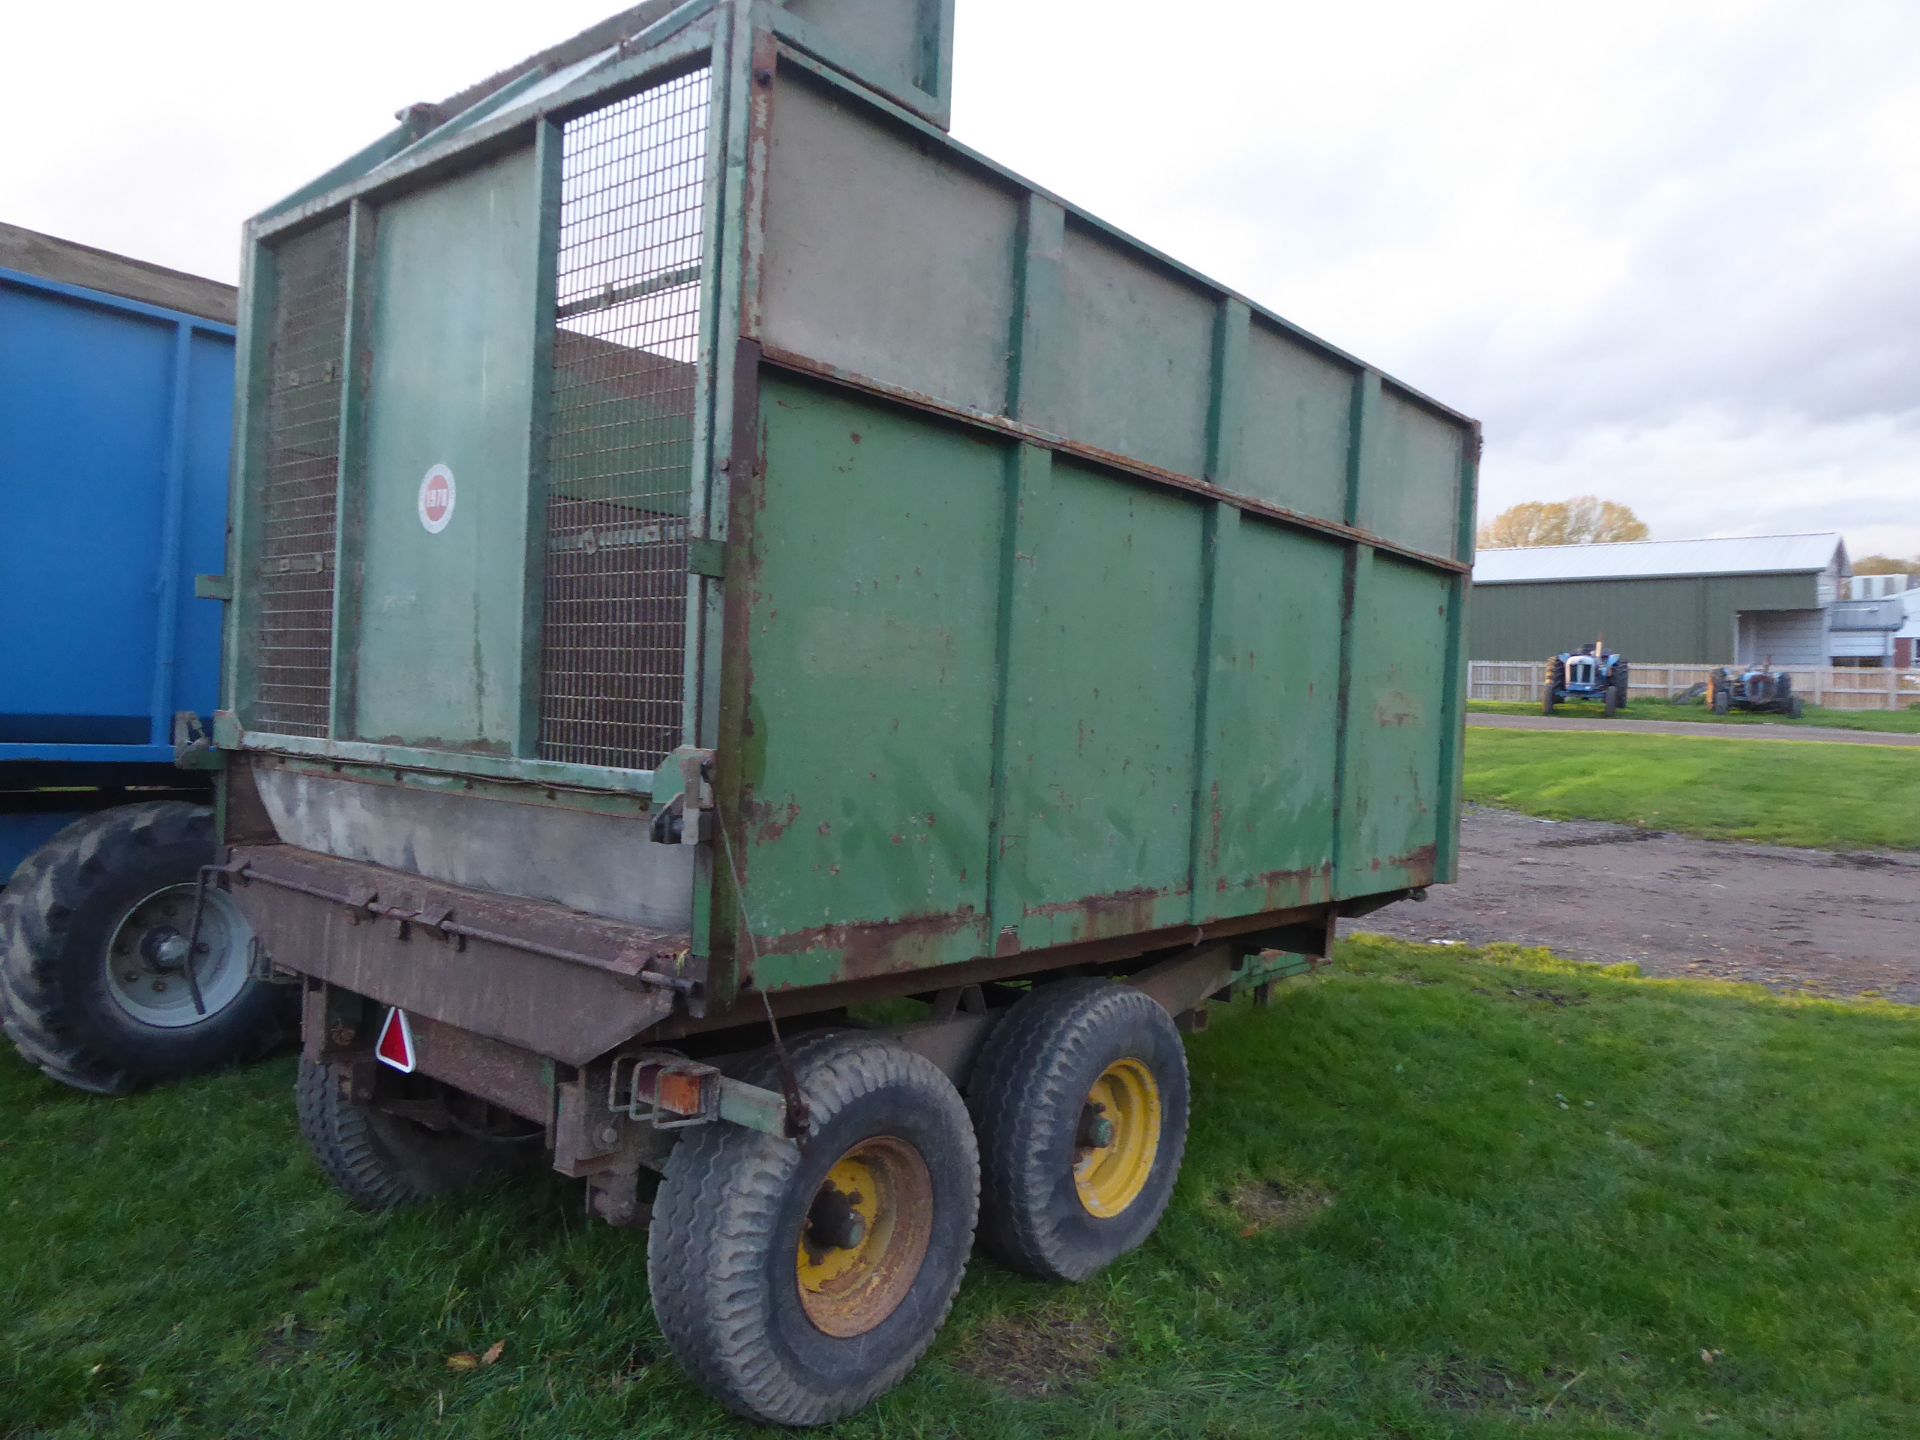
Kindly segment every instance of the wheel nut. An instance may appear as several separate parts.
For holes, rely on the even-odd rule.
[[[156,979],[152,983],[151,989],[157,993],[166,991],[167,986],[165,981]]]
[[[1088,1128],[1088,1138],[1094,1148],[1105,1148],[1113,1144],[1115,1137],[1115,1127],[1113,1121],[1105,1116],[1098,1116],[1092,1120]]]

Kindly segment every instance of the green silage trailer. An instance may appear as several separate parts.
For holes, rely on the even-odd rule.
[[[1077,1280],[1147,1239],[1167,1203],[1187,1134],[1183,1040],[1214,999],[1329,955],[1337,922],[1454,878],[1462,726],[1463,636],[1478,427],[949,138],[952,0],[698,0],[641,5],[444,103],[407,110],[398,130],[249,224],[244,285],[218,864],[210,873],[303,996],[300,1123],[330,1179],[361,1206],[400,1204],[544,1150],[607,1221],[651,1224],[648,1260],[658,1322],[696,1381],[743,1414],[798,1425],[845,1415],[899,1380],[934,1338],[973,1246],[1035,1274]]]

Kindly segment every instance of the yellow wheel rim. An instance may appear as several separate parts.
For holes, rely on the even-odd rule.
[[[1139,1060],[1122,1059],[1109,1066],[1092,1086],[1082,1110],[1074,1154],[1074,1180],[1079,1199],[1088,1213],[1104,1219],[1118,1216],[1134,1203],[1145,1189],[1157,1158],[1162,1124],[1162,1105],[1159,1088],[1150,1070]]]
[[[893,1313],[910,1290],[926,1256],[932,1231],[933,1201],[931,1177],[924,1160],[912,1146],[894,1137],[877,1137],[856,1143],[835,1162],[811,1199],[796,1251],[796,1276],[803,1310],[816,1327],[828,1335],[844,1338],[867,1333]]]

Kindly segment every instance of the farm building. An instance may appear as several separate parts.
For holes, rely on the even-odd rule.
[[[1832,652],[1832,612],[1851,567],[1840,535],[1817,534],[1485,550],[1475,560],[1470,615],[1471,659],[1516,660],[1542,657],[1603,636],[1608,647],[1635,659],[1664,662],[1743,663],[1772,659],[1778,665],[1825,666]]]

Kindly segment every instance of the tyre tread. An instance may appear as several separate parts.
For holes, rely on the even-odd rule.
[[[190,844],[211,819],[211,808],[181,801],[162,801],[110,808],[85,817],[56,833],[24,862],[9,885],[0,920],[0,1029],[24,1058],[61,1084],[99,1094],[122,1095],[159,1076],[140,1073],[92,1034],[63,991],[67,934],[88,890],[109,873],[124,847],[154,848]],[[282,1005],[251,1006],[255,1013],[233,1047],[230,1062],[259,1059],[278,1044],[283,1034]]]

